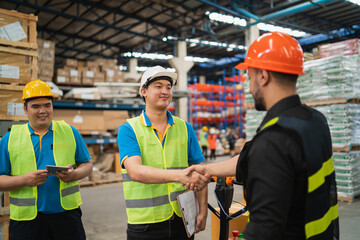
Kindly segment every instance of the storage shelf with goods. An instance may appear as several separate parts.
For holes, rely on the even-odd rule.
[[[234,75],[227,78],[224,73],[224,77],[218,80],[218,84],[210,83],[197,83],[197,78],[194,76],[193,83],[188,85],[189,89],[191,92],[191,96],[189,99],[189,118],[194,127],[195,131],[199,129],[203,126],[213,126],[219,129],[226,129],[227,127],[240,128],[240,133],[242,133],[243,117],[243,91],[242,82],[240,82],[241,77],[238,75]]]

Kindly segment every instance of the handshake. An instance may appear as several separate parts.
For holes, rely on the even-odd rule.
[[[188,189],[196,191],[200,191],[204,189],[210,181],[211,176],[209,172],[206,167],[207,166],[199,165],[192,165],[186,169],[182,170],[184,175],[183,176],[180,182],[181,183]]]

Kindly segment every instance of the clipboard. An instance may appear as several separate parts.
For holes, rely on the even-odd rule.
[[[196,222],[196,218],[199,213],[199,205],[194,191],[190,190],[187,191],[177,196],[177,200],[179,205],[183,221],[187,234],[189,238],[195,233]]]

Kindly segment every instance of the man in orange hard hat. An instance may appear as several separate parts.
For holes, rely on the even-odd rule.
[[[332,240],[339,239],[338,210],[336,186],[330,133],[326,119],[323,114],[301,103],[300,99],[296,92],[297,76],[303,74],[303,53],[300,45],[295,39],[284,33],[274,32],[264,34],[251,44],[244,62],[237,65],[237,69],[247,69],[250,82],[250,91],[255,101],[255,108],[260,111],[268,111],[260,125],[254,138],[246,143],[239,157],[235,157],[227,161],[208,165],[206,167],[192,166],[189,171],[194,170],[214,176],[234,176],[243,183],[245,197],[250,215],[248,224],[243,234],[246,240],[273,239],[283,240],[312,239]]]
[[[10,201],[10,239],[17,240],[26,239],[30,240],[67,239],[86,239],[82,223],[80,206],[82,202],[79,189],[78,181],[91,173],[92,165],[88,151],[82,137],[76,129],[63,121],[53,121],[53,95],[48,84],[39,80],[30,81],[24,88],[22,99],[24,106],[24,111],[28,118],[28,124],[13,125],[10,132],[4,135],[0,143],[0,191],[9,191]],[[66,170],[51,172],[47,166],[50,165],[67,168]]]

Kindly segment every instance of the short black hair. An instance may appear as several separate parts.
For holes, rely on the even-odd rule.
[[[165,76],[158,76],[160,77],[156,77],[145,83],[142,88],[147,88],[150,84],[151,83],[158,80],[168,80],[170,83],[172,87],[173,85],[173,79],[171,77]]]
[[[297,81],[298,77],[298,75],[294,74],[283,73],[279,72],[270,71],[270,75],[271,73],[281,85],[289,87],[293,87],[296,86]]]
[[[54,97],[48,96],[44,96],[46,97],[37,97],[29,98],[25,99],[24,105],[27,110],[27,108],[28,102],[39,98],[46,98],[52,101],[53,103]]]

